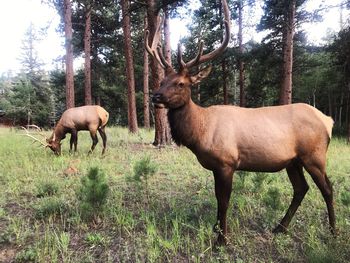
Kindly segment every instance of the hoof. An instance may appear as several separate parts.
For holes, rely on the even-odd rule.
[[[279,225],[277,227],[273,229],[272,233],[277,234],[281,233],[285,233],[287,232],[287,228],[283,227],[285,226]]]
[[[216,222],[213,227],[213,232],[216,233],[220,234],[222,232],[220,228],[219,222]]]
[[[330,231],[332,236],[335,238],[338,236],[339,232],[338,230],[332,227],[330,227]]]
[[[223,236],[225,235],[220,234],[219,235],[216,242],[215,241],[215,245],[213,246],[218,247],[229,245],[227,244],[229,243],[227,237]]]

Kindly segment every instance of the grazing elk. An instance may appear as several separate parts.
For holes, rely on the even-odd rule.
[[[160,89],[154,92],[152,100],[156,107],[168,107],[168,118],[173,139],[179,145],[183,145],[189,148],[196,156],[201,165],[205,168],[212,171],[215,179],[215,192],[218,207],[217,214],[217,221],[214,228],[219,230],[217,244],[225,244],[227,231],[226,217],[232,186],[233,173],[237,170],[260,172],[276,172],[286,168],[291,183],[294,191],[291,203],[284,217],[274,230],[275,233],[285,232],[291,220],[309,188],[303,173],[303,167],[309,173],[321,192],[327,206],[330,227],[333,234],[335,230],[335,219],[332,186],[326,175],[326,154],[332,132],[333,120],[316,109],[306,104],[294,104],[282,106],[275,106],[250,109],[224,105],[205,108],[196,105],[191,98],[191,86],[199,82],[209,74],[210,68],[205,69],[194,75],[190,73],[190,69],[219,56],[228,45],[230,32],[229,22],[229,13],[226,0],[222,0],[225,18],[225,37],[220,47],[210,53],[203,55],[203,43],[200,42],[198,54],[194,59],[186,63],[182,60],[182,52],[179,45],[178,52],[178,59],[179,69],[177,73],[165,60],[158,42],[159,27],[150,47],[147,39],[145,43],[146,49],[160,64],[166,71],[166,75],[161,84]]]
[[[102,155],[105,152],[107,139],[105,131],[105,127],[108,121],[109,117],[109,113],[105,109],[100,106],[94,105],[89,105],[67,109],[62,115],[55,128],[51,136],[47,141],[47,145],[55,154],[59,155],[61,152],[61,142],[65,137],[67,133],[71,133],[70,144],[70,152],[74,143],[74,151],[78,150],[77,149],[78,131],[83,130],[88,130],[93,141],[90,152],[88,153],[92,153],[95,147],[98,142],[97,131],[98,131],[103,141],[103,146]]]
[[[109,114],[103,107],[92,105],[71,108],[67,110],[63,113],[54,130],[50,138],[47,138],[45,142],[33,136],[26,128],[22,127],[26,132],[26,135],[42,144],[43,146],[48,147],[57,155],[60,155],[61,151],[61,142],[65,137],[67,133],[71,133],[70,144],[70,151],[72,151],[72,147],[74,143],[74,151],[78,150],[77,149],[78,131],[83,130],[89,130],[93,143],[89,152],[92,153],[98,141],[97,135],[97,131],[99,132],[102,138],[103,142],[103,146],[102,155],[105,152],[107,139],[105,131],[105,127],[108,121]],[[40,128],[36,126],[38,131],[40,135],[44,136],[41,132]]]

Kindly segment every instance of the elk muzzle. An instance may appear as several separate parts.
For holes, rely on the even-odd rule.
[[[165,108],[164,102],[165,104],[166,100],[163,95],[162,93],[157,92],[155,93],[154,93],[152,97],[152,101],[156,109],[157,108]]]

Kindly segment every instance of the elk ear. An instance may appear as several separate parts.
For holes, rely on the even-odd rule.
[[[202,81],[202,79],[206,78],[208,76],[211,71],[212,68],[213,67],[209,66],[205,68],[200,71],[195,75],[190,77],[192,84],[196,84]]]

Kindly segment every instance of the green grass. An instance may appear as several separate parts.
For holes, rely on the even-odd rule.
[[[184,147],[169,147],[158,149],[150,145],[153,139],[153,131],[142,130],[136,135],[130,135],[126,128],[108,127],[107,132],[108,139],[106,156],[101,156],[101,139],[92,155],[86,155],[92,142],[87,132],[79,132],[78,153],[69,155],[69,138],[64,140],[61,156],[57,157],[48,150],[32,144],[28,137],[22,136],[20,130],[0,128],[0,262],[162,262],[348,262],[350,258],[350,148],[342,138],[333,138],[328,153],[328,174],[333,184],[335,195],[338,235],[335,240],[329,233],[326,206],[319,191],[308,175],[306,176],[310,189],[290,225],[289,233],[282,235],[274,235],[270,232],[283,216],[291,201],[292,189],[285,172],[272,174],[236,173],[228,216],[229,236],[229,246],[222,248],[214,248],[216,236],[212,229],[216,219],[216,203],[213,178],[210,172],[201,167],[192,153]],[[82,180],[92,167],[98,167],[104,175],[109,188],[106,203],[97,220],[87,221],[82,219],[77,192],[82,186]]]

